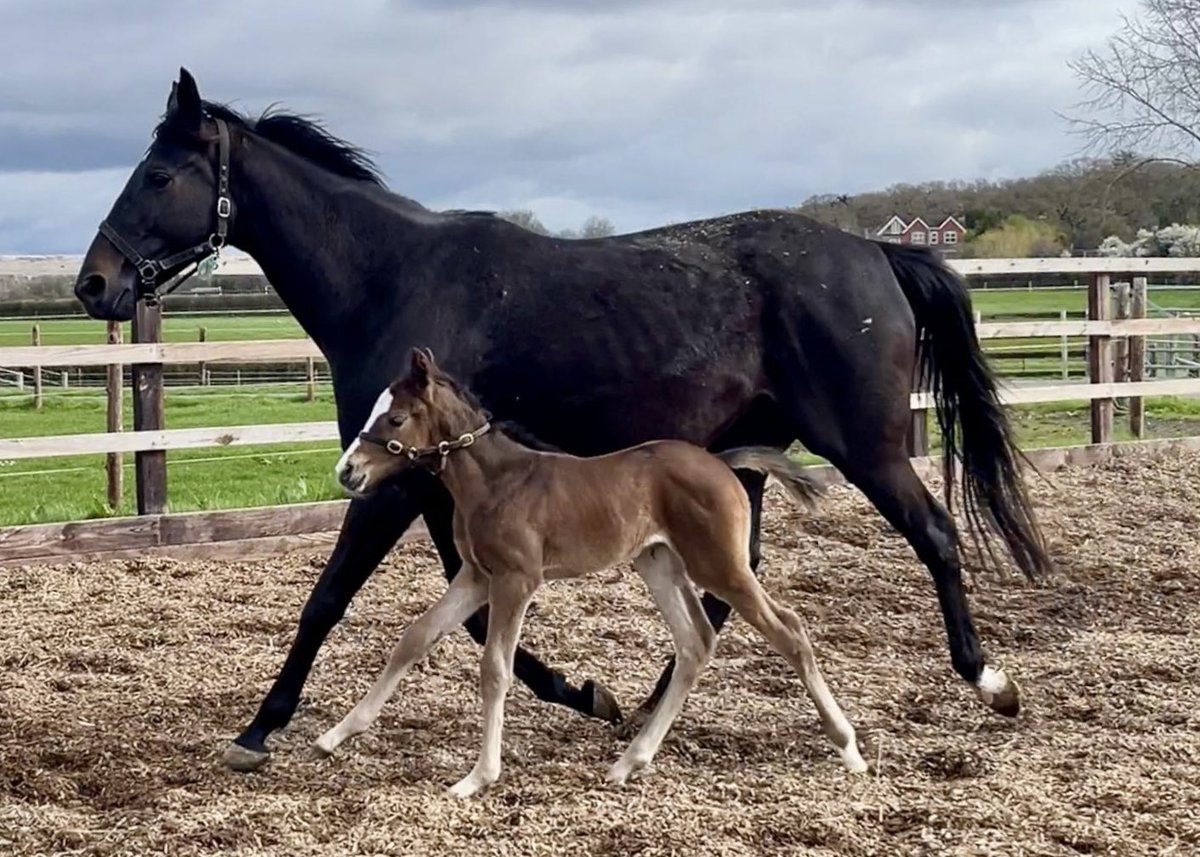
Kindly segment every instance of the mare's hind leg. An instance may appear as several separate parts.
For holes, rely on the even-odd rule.
[[[913,469],[907,457],[899,454],[894,460],[867,468],[861,466],[861,462],[847,462],[843,472],[877,507],[888,521],[910,542],[918,557],[929,569],[933,577],[948,639],[952,663],[958,675],[974,686],[978,696],[995,711],[1006,716],[1016,716],[1019,711],[1019,688],[1003,671],[986,665],[962,585],[958,534],[953,521],[943,506],[930,494]]]
[[[464,566],[443,595],[403,632],[385,668],[369,691],[351,711],[334,727],[317,739],[316,746],[322,753],[331,754],[345,740],[366,730],[376,720],[384,705],[394,692],[402,676],[414,662],[424,656],[440,639],[459,625],[487,599],[488,585],[487,578],[471,566]]]
[[[678,714],[715,646],[716,634],[705,615],[699,599],[684,575],[678,557],[665,545],[656,545],[646,550],[635,559],[634,566],[647,585],[669,628],[675,649],[675,666],[661,700],[654,708],[643,726],[619,760],[609,771],[608,781],[618,784],[624,784],[632,774],[646,767],[655,756],[665,735]]]

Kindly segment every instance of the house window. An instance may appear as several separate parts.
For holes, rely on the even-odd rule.
[[[931,245],[935,245],[939,243],[939,232],[936,230],[934,230],[929,233],[929,242]]]
[[[926,244],[926,233],[922,231],[915,231],[911,233],[910,240],[912,244]]]
[[[957,232],[952,230],[945,231],[943,240],[945,244],[957,244],[959,236]]]

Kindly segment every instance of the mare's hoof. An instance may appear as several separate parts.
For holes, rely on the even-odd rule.
[[[581,688],[582,693],[591,697],[591,717],[615,724],[622,722],[622,713],[614,695],[602,685],[589,679]]]
[[[976,687],[976,691],[981,700],[997,713],[1007,717],[1016,717],[1020,710],[1020,693],[1019,686],[1001,670],[994,670],[991,666],[985,667]]]
[[[223,762],[229,769],[240,772],[251,772],[260,768],[270,759],[270,752],[265,750],[255,750],[249,749],[232,741],[225,749],[222,755]]]

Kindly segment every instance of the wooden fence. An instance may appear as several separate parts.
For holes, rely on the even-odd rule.
[[[166,455],[169,450],[338,439],[336,422],[318,422],[180,429],[165,429],[162,374],[164,365],[324,359],[314,344],[306,340],[162,343],[160,310],[141,306],[132,326],[133,344],[119,344],[119,327],[110,327],[111,345],[0,347],[0,367],[110,367],[108,432],[59,436],[0,439],[0,461],[88,454],[107,454],[109,473],[121,474],[121,455],[133,453],[138,517],[0,529],[0,565],[82,557],[127,556],[155,551],[208,555],[248,555],[246,544],[239,550],[234,544],[255,542],[262,551],[280,550],[294,544],[311,544],[314,537],[338,528],[345,502],[168,515]],[[954,260],[953,266],[968,277],[1012,273],[1088,273],[1089,283],[1087,320],[981,323],[976,326],[980,339],[1088,336],[1089,382],[1005,388],[1001,396],[1006,404],[1070,401],[1090,401],[1092,445],[1101,452],[1075,454],[1076,461],[1111,453],[1115,398],[1128,398],[1131,434],[1138,439],[1144,434],[1142,396],[1200,395],[1200,378],[1145,381],[1142,377],[1145,336],[1200,333],[1200,318],[1145,319],[1146,274],[1200,271],[1200,259],[1074,259]],[[913,423],[909,445],[913,457],[929,463],[928,412],[934,406],[930,394],[919,391],[912,393]],[[120,432],[121,366],[132,366],[134,431]],[[1129,300],[1118,301],[1119,317],[1113,317],[1112,274],[1133,275]],[[1055,450],[1038,454],[1043,459],[1057,462],[1070,454]]]

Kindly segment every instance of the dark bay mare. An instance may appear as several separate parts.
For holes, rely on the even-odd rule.
[[[996,712],[1017,714],[1017,685],[985,662],[960,581],[959,537],[953,519],[916,476],[905,449],[913,375],[922,374],[935,395],[947,456],[945,504],[958,496],[974,536],[999,535],[1016,565],[1031,577],[1049,568],[1049,560],[1023,487],[1009,427],[974,332],[968,294],[962,281],[927,250],[875,243],[783,211],[755,211],[596,240],[565,240],[535,235],[488,213],[436,212],[386,190],[368,158],[310,121],[283,113],[249,119],[201,99],[194,79],[183,69],[150,146],[91,244],[78,276],[76,294],[91,317],[125,320],[174,273],[226,242],[252,255],[331,367],[343,449],[363,426],[381,389],[401,373],[413,345],[426,345],[498,418],[518,422],[547,442],[579,456],[605,453],[653,439],[681,439],[717,450],[754,445],[782,449],[797,440],[835,465],[907,539],[934,579],[954,668]],[[452,539],[453,504],[436,478],[413,471],[368,498],[352,499],[336,546],[300,614],[299,627],[284,665],[253,720],[226,753],[228,764],[246,770],[266,761],[268,735],[289,723],[318,650],[360,587],[415,518],[422,515],[451,580],[462,563]],[[621,720],[615,700],[593,680],[576,686],[523,649],[517,651],[514,672],[538,697],[598,718]],[[752,505],[751,559],[757,569],[764,476],[738,471]],[[703,606],[717,630],[728,617],[729,606],[707,594]],[[465,623],[476,641],[486,639],[486,612]],[[670,679],[670,662],[641,712],[653,706]]]

